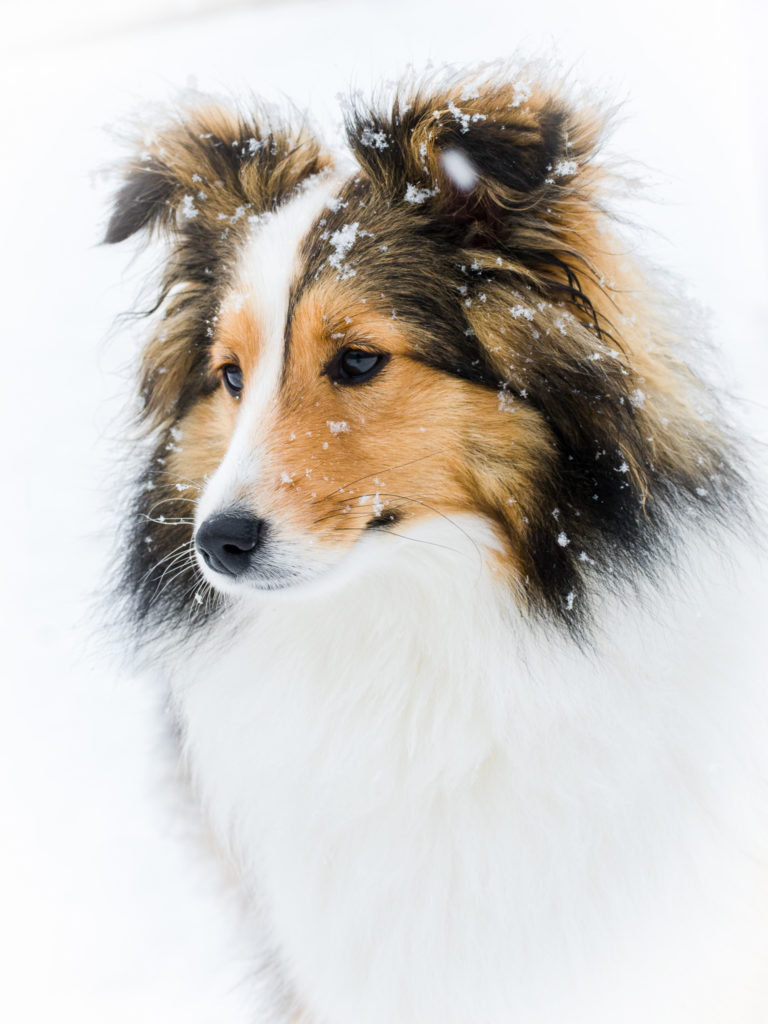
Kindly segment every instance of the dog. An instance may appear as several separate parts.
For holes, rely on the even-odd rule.
[[[164,267],[139,377],[144,463],[127,519],[119,591],[136,650],[169,687],[189,772],[222,849],[232,858],[266,933],[273,1019],[308,1024],[522,1024],[708,1021],[741,1024],[768,1020],[766,688],[756,652],[764,613],[745,583],[759,562],[750,470],[714,392],[698,370],[683,311],[625,251],[606,205],[615,179],[600,152],[606,119],[597,107],[525,74],[505,77],[496,67],[402,84],[387,101],[349,103],[344,118],[353,167],[334,159],[301,120],[203,102],[170,116],[126,165],[105,238],[114,244],[140,232],[165,239]]]

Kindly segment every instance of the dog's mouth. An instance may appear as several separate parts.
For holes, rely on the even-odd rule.
[[[227,594],[240,594],[254,590],[267,592],[286,590],[315,579],[327,568],[323,563],[290,557],[287,552],[281,552],[278,545],[261,545],[250,550],[232,546],[232,550],[216,554],[201,546],[196,537],[196,550],[199,566],[206,580],[216,589]]]
[[[243,510],[235,509],[209,517],[200,524],[194,536],[194,543],[198,564],[205,579],[215,589],[227,595],[242,595],[255,592],[274,592],[291,590],[332,575],[334,569],[348,560],[347,556],[356,546],[355,542],[340,551],[338,547],[327,547],[311,540],[297,541],[281,537],[277,528],[269,521],[260,519]],[[385,506],[360,527],[359,539],[378,533],[386,532],[403,520],[403,514],[396,508]]]

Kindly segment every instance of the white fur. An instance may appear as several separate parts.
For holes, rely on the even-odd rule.
[[[284,356],[290,289],[300,268],[300,250],[301,242],[338,187],[338,180],[329,175],[319,175],[308,182],[296,196],[275,211],[258,218],[249,244],[243,249],[235,275],[236,286],[224,302],[239,308],[247,304],[259,328],[259,356],[256,371],[247,379],[235,430],[224,458],[206,486],[196,510],[195,529],[208,517],[245,503],[253,515],[260,516],[263,510],[252,507],[246,497],[262,471],[263,454],[271,444],[265,429],[271,408],[277,401]],[[270,569],[275,573],[284,572],[292,578],[310,579],[325,568],[328,560],[307,538],[280,535],[281,524],[271,524]],[[198,563],[205,578],[221,590],[237,593],[239,586],[209,567],[198,553]]]
[[[234,604],[224,620],[168,667],[190,768],[221,841],[231,846],[249,889],[263,911],[283,981],[293,994],[286,1021],[301,1007],[311,1024],[764,1024],[768,1017],[768,927],[766,696],[756,638],[765,634],[762,604],[739,589],[756,567],[730,541],[719,556],[689,543],[677,573],[628,602],[608,598],[598,607],[596,645],[588,651],[524,620],[493,569],[494,536],[487,522],[470,518],[429,522],[403,536],[366,534],[333,573],[306,538],[283,538],[282,564],[315,582],[260,596],[249,584],[230,584]],[[248,381],[230,450],[204,491],[196,522],[236,504],[259,475],[269,410],[278,395],[288,294],[301,238],[334,187],[326,178],[259,225],[240,265],[236,301],[252,302],[265,339],[257,379]],[[202,567],[220,590],[227,583]]]
[[[596,648],[588,652],[523,621],[487,557],[496,542],[482,519],[437,520],[402,538],[379,534],[364,538],[343,580],[330,575],[321,591],[296,590],[276,604],[268,595],[241,596],[223,621],[170,669],[191,772],[221,840],[231,844],[247,884],[263,906],[282,971],[311,1024],[683,1024],[763,1024],[768,1018],[766,915],[766,701],[755,639],[766,630],[753,596],[738,596],[746,567],[732,544],[722,558],[688,547],[681,562],[691,570],[645,600],[604,602]]]

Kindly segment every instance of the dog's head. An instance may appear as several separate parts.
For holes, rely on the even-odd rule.
[[[482,75],[459,84],[402,90],[385,112],[354,108],[347,114],[347,135],[359,169],[346,177],[304,128],[271,128],[265,119],[238,117],[218,107],[199,108],[167,126],[129,167],[106,235],[113,243],[143,229],[160,228],[170,243],[159,302],[163,315],[143,354],[143,419],[156,442],[133,517],[126,579],[141,612],[177,613],[194,603],[200,571],[217,590],[284,589],[327,574],[360,551],[427,522],[475,515],[491,525],[498,543],[496,558],[522,608],[551,615],[577,629],[586,607],[586,581],[600,572],[615,580],[648,566],[679,509],[704,513],[720,510],[732,471],[723,463],[723,441],[706,411],[701,384],[675,353],[674,327],[658,314],[641,276],[616,255],[601,204],[606,173],[596,158],[602,120],[591,109],[573,110],[561,95],[519,80],[500,83]]]

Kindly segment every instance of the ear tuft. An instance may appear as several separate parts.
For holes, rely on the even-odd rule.
[[[211,330],[229,270],[255,219],[292,195],[307,179],[330,168],[331,160],[302,123],[276,126],[262,110],[246,115],[211,104],[178,114],[156,129],[127,165],[105,236],[105,243],[118,243],[141,231],[163,230],[170,244],[153,310],[162,310],[159,325],[145,348],[142,366],[142,422],[149,431],[167,427],[209,387],[205,371]]]
[[[195,233],[217,233],[246,214],[256,215],[278,204],[307,178],[331,167],[331,160],[303,124],[275,126],[264,112],[243,114],[213,104],[184,112],[154,132],[152,142],[141,147],[125,168],[124,183],[116,196],[114,209],[103,241],[116,244],[143,229],[159,228],[183,230],[193,220]]]
[[[107,244],[115,244],[125,240],[142,229],[160,220],[172,197],[174,190],[173,183],[158,164],[134,165],[129,176],[115,198],[114,207],[103,241]]]
[[[589,189],[592,177],[590,168],[605,120],[587,109],[576,112],[557,90],[537,88],[520,79],[502,83],[483,75],[431,90],[427,86],[395,96],[390,111],[352,108],[346,118],[348,140],[357,160],[378,191],[394,202],[404,202],[420,207],[419,216],[441,219],[446,230],[472,229],[472,241],[487,245],[508,242],[516,226],[513,214],[538,210],[548,220],[554,204],[567,201],[575,190]]]

